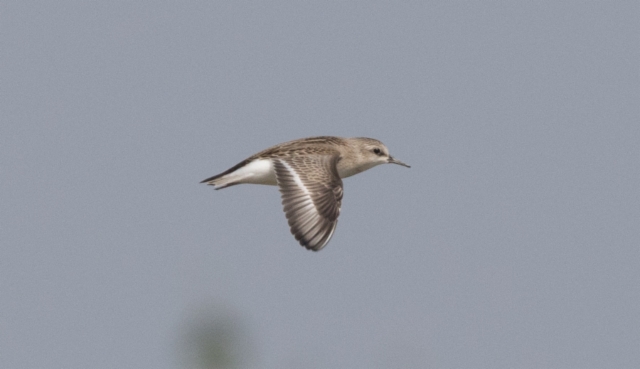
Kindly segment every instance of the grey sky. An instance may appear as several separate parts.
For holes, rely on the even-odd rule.
[[[4,1],[0,9],[0,368],[180,368],[181,339],[190,322],[203,311],[232,316],[243,328],[249,368],[376,368],[399,367],[477,368],[640,368],[640,14],[638,2],[315,2],[40,2]],[[384,165],[346,180],[342,214],[333,240],[319,254],[305,251],[290,235],[276,187],[239,186],[216,192],[198,182],[271,145],[291,139],[320,135],[376,137],[412,169]]]

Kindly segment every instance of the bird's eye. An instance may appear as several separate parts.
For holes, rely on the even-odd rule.
[[[373,151],[375,154],[379,155],[381,152],[382,151],[378,148],[374,148]]]

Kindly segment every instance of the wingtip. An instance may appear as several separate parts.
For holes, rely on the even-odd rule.
[[[306,249],[310,251],[317,252],[321,250],[328,244],[331,239],[333,235],[333,231],[329,234],[324,236],[321,240],[323,242],[312,245],[311,245],[309,241],[302,240],[299,240],[300,245],[304,247]],[[334,229],[335,231],[335,226]]]
[[[215,175],[217,176],[210,177],[199,182],[200,184],[207,183],[205,184],[210,184],[212,183],[208,183],[215,179],[219,177],[219,175]]]
[[[314,252],[317,252],[322,249],[320,246],[320,248],[307,245],[308,244],[302,244],[304,243],[300,242],[300,245],[304,247],[306,250]]]

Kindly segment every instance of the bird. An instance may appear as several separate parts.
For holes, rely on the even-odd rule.
[[[253,155],[225,171],[200,182],[213,186],[217,190],[240,184],[257,184],[279,186],[283,208],[292,234],[299,243],[308,250],[318,251],[327,245],[334,233],[340,213],[343,195],[343,179],[362,172],[381,164],[395,164],[410,168],[407,164],[391,156],[386,146],[379,140],[363,137],[346,138],[331,136],[320,136],[299,139],[278,144]]]

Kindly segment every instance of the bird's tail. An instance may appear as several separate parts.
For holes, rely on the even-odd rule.
[[[244,161],[231,168],[226,171],[204,180],[199,183],[205,183],[212,186],[217,190],[232,186],[241,183],[241,177],[234,173],[238,169],[242,167],[247,164],[247,161]]]

